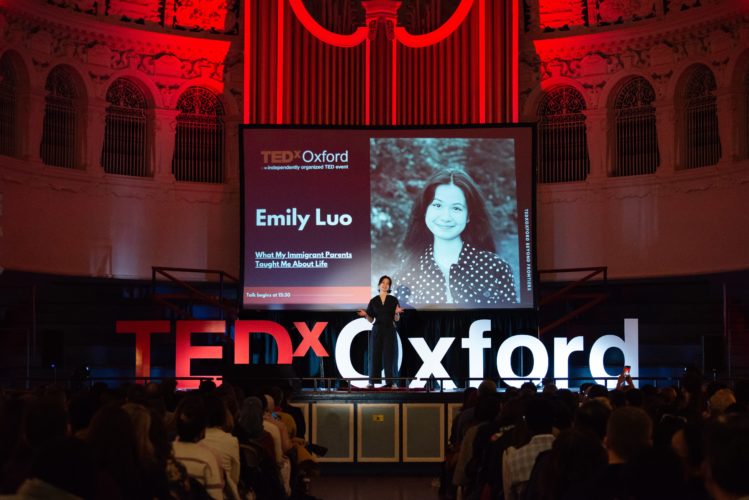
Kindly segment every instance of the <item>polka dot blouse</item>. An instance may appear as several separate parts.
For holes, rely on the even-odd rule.
[[[464,243],[457,263],[450,266],[450,294],[454,304],[470,305],[478,307],[517,302],[514,279],[510,265],[493,252],[479,250],[468,243]],[[434,259],[433,246],[430,244],[413,267],[405,268],[396,278],[396,293],[402,303],[416,305],[449,304],[445,277]]]

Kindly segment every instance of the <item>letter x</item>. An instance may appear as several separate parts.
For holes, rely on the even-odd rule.
[[[315,323],[311,332],[305,322],[294,322],[294,324],[302,336],[302,341],[292,355],[295,357],[302,357],[309,351],[310,347],[318,357],[328,357],[329,355],[322,344],[320,343],[319,338],[328,323],[326,322],[319,322]]]
[[[430,350],[424,338],[408,338],[409,341],[417,352],[423,362],[422,366],[415,376],[416,380],[412,381],[409,387],[414,388],[424,387],[427,379],[433,375],[437,378],[446,379],[440,382],[444,389],[455,389],[456,387],[441,362],[450,347],[455,339],[454,337],[440,338],[433,351]]]

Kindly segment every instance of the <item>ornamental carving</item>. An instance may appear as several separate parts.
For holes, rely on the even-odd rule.
[[[609,54],[599,51],[594,52],[590,52],[578,58],[567,58],[569,59],[557,58],[550,59],[541,62],[541,74],[542,80],[554,77],[568,77],[577,78],[585,76],[605,74],[611,74],[623,68],[624,64],[620,55],[616,54]]]
[[[548,77],[579,77],[580,75],[579,68],[580,70],[579,60],[575,59],[566,60],[566,59],[555,58],[548,61],[542,62],[542,68],[543,66],[542,74],[548,75]]]
[[[174,18],[175,27],[185,28],[191,30],[206,30],[214,32],[225,32],[232,31],[235,27],[237,23],[238,3],[234,0],[176,0]]]
[[[669,70],[669,71],[661,73],[652,72],[651,77],[654,81],[659,82],[668,82],[673,75],[673,70]]]
[[[101,84],[106,82],[110,79],[111,75],[108,73],[101,73],[90,71],[88,73],[90,78],[93,82]]]
[[[75,55],[76,51],[76,44],[72,41],[70,36],[57,36],[54,41],[52,49],[55,56],[60,57],[71,56]]]
[[[37,60],[38,59],[32,57],[32,63],[35,69],[40,72],[46,70],[50,65],[51,64],[47,61],[43,61]]]
[[[52,54],[53,48],[54,40],[51,34],[43,30],[39,30],[31,33],[30,34],[27,45],[30,50],[46,54]]]
[[[109,67],[113,57],[113,53],[105,44],[97,44],[85,51],[85,62],[96,65],[101,66]]]
[[[131,67],[131,59],[138,59],[138,57],[131,48],[126,50],[118,50],[113,53],[111,61],[111,68],[120,70],[121,69],[125,69]]]
[[[578,0],[537,0],[538,4],[539,27],[543,30],[564,29],[577,26],[583,26],[586,22],[584,11],[585,3]]]
[[[645,67],[649,65],[650,59],[650,52],[646,49],[638,49],[631,47],[625,48],[625,52],[628,56],[629,62],[632,67]]]
[[[73,2],[73,9],[84,13],[91,14],[97,14],[97,9],[99,8],[99,4],[104,2],[99,2],[96,0],[77,0]]]
[[[68,8],[78,12],[82,12],[88,14],[97,14],[97,10],[98,4],[96,0],[46,0],[49,4],[64,8]]]
[[[711,34],[710,43],[711,48],[714,53],[726,51],[732,49],[736,44],[735,32],[727,31],[724,26],[721,31],[716,31]]]
[[[649,53],[650,60],[652,65],[657,66],[667,64],[673,61],[676,53],[673,45],[667,45],[666,43],[660,42],[650,48]]]
[[[627,20],[639,20],[647,17],[655,13],[655,4],[654,0],[597,0],[598,21],[604,23],[610,23],[619,22]]]
[[[160,53],[153,56],[142,56],[141,65],[148,74],[155,74],[178,77],[182,74],[183,61],[181,59],[170,53]]]
[[[109,7],[106,13],[110,16],[119,17],[124,20],[129,20],[144,21],[156,23],[160,23],[161,21],[163,7],[162,2],[157,2],[153,0],[109,0]]]
[[[187,79],[196,78],[203,76],[212,77],[216,72],[216,64],[204,58],[199,59],[183,61],[182,68],[182,77]]]
[[[668,6],[667,7],[667,12],[676,12],[688,10],[692,8],[700,6],[700,0],[672,0],[664,5]]]
[[[586,90],[587,101],[591,104],[590,109],[598,109],[598,103],[600,95],[602,91],[606,85],[606,80],[595,82],[588,82],[582,83],[582,87]]]
[[[179,83],[170,81],[158,80],[155,83],[155,84],[161,95],[165,104],[171,102],[171,98],[180,87]]]
[[[586,54],[580,61],[581,75],[592,75],[606,73],[608,72],[608,66],[607,61],[600,53]]]

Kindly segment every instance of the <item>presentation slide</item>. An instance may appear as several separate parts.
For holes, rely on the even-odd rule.
[[[535,241],[534,230],[533,125],[455,128],[339,128],[244,126],[241,133],[242,239],[243,306],[248,309],[345,310],[364,307],[377,292],[381,276],[392,278],[391,290],[403,307],[430,310],[534,308]]]

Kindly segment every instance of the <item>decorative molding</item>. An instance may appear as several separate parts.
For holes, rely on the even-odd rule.
[[[599,24],[610,23],[618,23],[638,21],[654,16],[656,11],[655,0],[605,0],[607,1],[596,0],[596,7],[598,15],[597,19]]]
[[[39,162],[33,163],[0,155],[0,181],[25,186],[35,189],[82,194],[88,197],[111,197],[139,199],[150,199],[166,201],[178,200],[193,203],[204,203],[214,205],[236,206],[239,199],[239,187],[236,181],[230,184],[177,183],[171,178],[164,180],[148,177],[131,177],[105,174],[93,175],[84,170],[70,169],[45,166]]]
[[[749,182],[749,159],[722,167],[711,166],[688,170],[682,170],[671,173],[662,173],[658,171],[653,175],[647,175],[628,177],[607,177],[598,180],[556,184],[539,184],[538,189],[538,205],[550,205],[583,202],[598,202],[608,200],[639,199],[656,196],[661,199],[690,193],[710,191],[743,191]]]
[[[37,71],[41,72],[45,70],[50,66],[50,62],[46,61],[40,61],[35,58],[32,57],[32,63]]]
[[[155,83],[161,94],[164,102],[171,102],[172,98],[180,87],[180,83],[169,83],[160,80],[156,80]]]
[[[187,30],[209,34],[238,34],[239,0],[91,0],[48,0],[44,2],[37,0],[25,0],[36,2],[41,5],[50,5],[78,15],[82,14],[104,18],[110,21],[150,26],[170,30]]]
[[[100,37],[88,32],[73,30],[66,32],[60,28],[43,24],[34,25],[32,20],[17,16],[11,18],[9,26],[23,33],[22,39],[27,50],[32,51],[31,60],[37,72],[44,73],[53,63],[56,58],[72,57],[82,63],[88,76],[92,82],[99,84],[107,81],[111,76],[112,71],[134,69],[150,77],[165,77],[174,79],[166,84],[157,83],[162,93],[169,95],[180,86],[175,80],[187,81],[199,78],[207,78],[220,83],[224,83],[225,71],[224,62],[219,58],[212,59],[207,55],[211,51],[197,51],[188,56],[184,49],[177,52],[172,50],[172,43],[168,46],[152,43],[145,45],[141,42],[128,43],[112,37]],[[235,55],[232,60],[232,65],[241,64],[241,57]],[[91,24],[102,24],[99,20]],[[51,58],[42,57],[47,53]]]
[[[669,70],[669,71],[662,73],[658,73],[654,72],[650,75],[652,79],[656,82],[667,82],[673,76],[674,72],[673,70]]]

